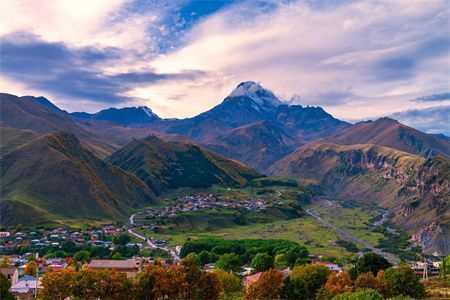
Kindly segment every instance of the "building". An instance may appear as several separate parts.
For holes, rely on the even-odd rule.
[[[42,287],[41,283],[41,279],[40,277],[37,283],[36,278],[37,277],[30,276],[26,275],[28,276],[24,276],[18,280],[15,284],[11,286],[10,290],[11,294],[18,298],[24,298],[28,299],[34,297],[32,296],[36,294],[36,289],[39,291]]]
[[[128,278],[134,278],[141,269],[141,261],[138,259],[129,259],[127,260],[92,260],[89,264],[89,268],[94,269],[114,269],[121,273],[125,273]]]
[[[13,285],[18,282],[19,274],[18,269],[14,267],[6,267],[4,268],[0,268],[0,273],[1,273],[6,276],[10,281],[11,279],[11,284]]]
[[[338,272],[338,273],[344,270],[343,268],[342,268],[338,265],[334,263],[330,262],[316,262],[313,264],[320,264],[325,266],[329,268],[330,271],[334,272]]]
[[[251,283],[255,282],[259,280],[263,272],[259,272],[252,275],[247,276],[243,278],[243,285],[246,286],[250,284]]]

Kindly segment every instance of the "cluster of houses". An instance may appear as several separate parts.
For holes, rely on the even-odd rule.
[[[162,208],[154,208],[146,210],[145,213],[146,219],[163,218],[167,217],[172,218],[181,213],[220,208],[227,209],[237,209],[242,208],[250,211],[259,212],[266,209],[268,207],[273,204],[271,201],[253,196],[245,200],[236,200],[220,199],[216,196],[211,194],[206,195],[198,194],[200,195],[188,196],[184,196],[177,199],[176,204],[167,206]],[[157,231],[157,224],[149,225],[151,229]],[[282,203],[274,203],[277,204],[282,205]]]
[[[124,229],[114,226],[106,226],[99,229],[84,231],[72,231],[61,228],[51,230],[37,231],[23,231],[12,233],[14,232],[4,231],[0,232],[0,253],[12,253],[13,248],[17,246],[38,248],[53,247],[59,247],[64,241],[71,241],[78,245],[87,245],[111,247],[113,246],[113,242],[100,239],[105,236],[114,236],[122,233]]]

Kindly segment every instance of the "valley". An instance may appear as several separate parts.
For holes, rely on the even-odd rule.
[[[351,124],[337,119],[319,107],[286,104],[273,93],[255,82],[247,81],[241,83],[220,103],[208,111],[187,119],[162,119],[147,107],[110,108],[93,114],[80,112],[70,113],[60,109],[44,97],[20,97],[1,93],[1,190],[0,217],[2,226],[87,226],[91,224],[126,223],[131,214],[147,210],[134,216],[135,224],[147,226],[137,233],[169,240],[170,245],[180,244],[187,239],[218,235],[226,238],[275,236],[305,243],[318,253],[343,257],[368,249],[392,253],[403,259],[416,255],[409,250],[418,246],[428,254],[447,254],[450,248],[450,179],[449,140],[435,135],[424,133],[388,118]],[[196,203],[187,198],[193,195],[213,195],[212,203]],[[203,204],[202,210],[186,210],[186,206],[195,207]],[[373,226],[372,218],[386,221]],[[146,223],[157,223],[156,230]],[[334,202],[320,202],[327,198]]]
[[[293,193],[299,193],[296,187],[271,186],[264,188],[264,192],[261,196],[261,188],[225,189],[216,186],[209,189],[199,191],[183,189],[161,197],[161,201],[168,204],[159,208],[153,208],[133,214],[130,218],[130,225],[139,236],[144,236],[152,241],[164,241],[165,245],[173,248],[190,240],[214,237],[226,239],[258,238],[263,239],[284,239],[298,242],[306,246],[312,254],[349,261],[358,252],[372,251],[381,254],[394,263],[400,263],[399,253],[403,259],[413,259],[416,255],[408,242],[399,247],[395,254],[389,253],[390,249],[381,248],[379,243],[388,238],[387,230],[379,230],[383,225],[376,221],[383,218],[387,221],[386,211],[367,201],[353,201],[304,198],[292,209]],[[252,199],[253,206],[246,206],[248,199]],[[172,207],[170,203],[177,204]]]

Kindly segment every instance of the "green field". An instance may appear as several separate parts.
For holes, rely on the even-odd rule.
[[[178,214],[176,218],[167,218],[160,223],[160,231],[156,232],[146,229],[137,230],[142,233],[153,238],[169,240],[169,246],[179,245],[190,239],[213,237],[228,239],[256,238],[267,239],[284,239],[298,242],[308,247],[310,253],[320,255],[341,258],[351,258],[355,256],[355,251],[364,250],[362,246],[355,244],[356,248],[351,251],[344,246],[345,242],[340,233],[326,226],[304,212],[307,208],[311,208],[324,219],[362,239],[376,246],[380,240],[384,237],[383,233],[372,231],[370,227],[374,219],[381,216],[382,211],[371,202],[361,201],[334,201],[332,207],[323,206],[320,200],[313,203],[296,200],[296,193],[303,194],[297,188],[285,186],[281,187],[250,187],[242,189],[226,189],[218,187],[200,191],[200,193],[211,193],[220,195],[220,197],[238,200],[247,198],[252,195],[281,202],[287,205],[293,202],[302,203],[303,210],[294,210],[281,207],[271,207],[262,212],[248,212],[242,209],[216,209]],[[198,194],[198,190],[183,189],[175,191],[165,195],[165,203],[169,204],[179,196]],[[146,222],[142,216],[139,222]]]

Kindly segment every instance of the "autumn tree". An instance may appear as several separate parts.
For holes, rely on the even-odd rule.
[[[206,299],[211,300],[218,299],[223,289],[220,281],[217,274],[208,272],[202,272],[202,273],[195,287],[196,287],[197,291],[196,296],[197,299]]]
[[[10,267],[9,266],[11,265],[11,261],[10,256],[4,255],[1,260],[0,263],[0,268]]]
[[[329,294],[334,296],[338,294],[352,292],[353,290],[353,285],[352,281],[349,276],[346,272],[342,272],[338,274],[333,273],[329,275],[328,279],[324,286],[324,287],[328,292]]]
[[[290,276],[292,280],[303,280],[306,285],[307,295],[306,293],[307,299],[313,299],[318,291],[327,281],[330,274],[330,270],[326,266],[318,264],[313,265],[302,265],[294,267],[294,268]]]
[[[227,272],[223,270],[217,268],[214,272],[217,276],[220,282],[222,287],[221,288],[222,292],[220,296],[221,299],[226,299],[241,298],[242,292],[243,287],[241,279],[232,272]]]
[[[32,261],[28,263],[27,264],[24,271],[24,275],[36,276],[37,274],[37,266],[36,262]]]
[[[161,265],[154,264],[150,264],[145,266],[141,272],[137,276],[134,285],[134,295],[136,299],[155,299],[157,293],[156,286],[161,284],[159,281],[157,284],[157,281],[165,280],[167,276],[166,275],[166,269]]]
[[[367,273],[360,274],[356,279],[354,283],[355,288],[358,289],[369,289],[378,290],[378,285],[377,280],[373,274],[372,272],[365,272]]]
[[[99,293],[97,287],[96,288],[97,282],[96,273],[93,269],[85,268],[81,268],[76,275],[76,287],[74,290],[74,296],[83,299],[96,299],[99,297]]]
[[[76,273],[74,268],[69,267],[62,270],[55,270],[47,273],[43,276],[42,281],[42,290],[40,294],[43,299],[64,299],[73,296],[73,292],[76,286]]]
[[[124,273],[121,273],[115,270],[104,269],[100,270],[95,270],[96,276],[96,285],[100,299],[125,299],[129,297],[129,293],[128,293],[131,288],[131,282]]]
[[[261,272],[266,271],[274,267],[274,262],[273,257],[266,253],[257,253],[251,262],[251,267],[257,271],[255,272]]]
[[[258,281],[249,284],[245,290],[245,299],[279,299],[280,297],[282,284],[284,279],[282,275],[277,269],[271,269],[266,272],[262,273]]]

